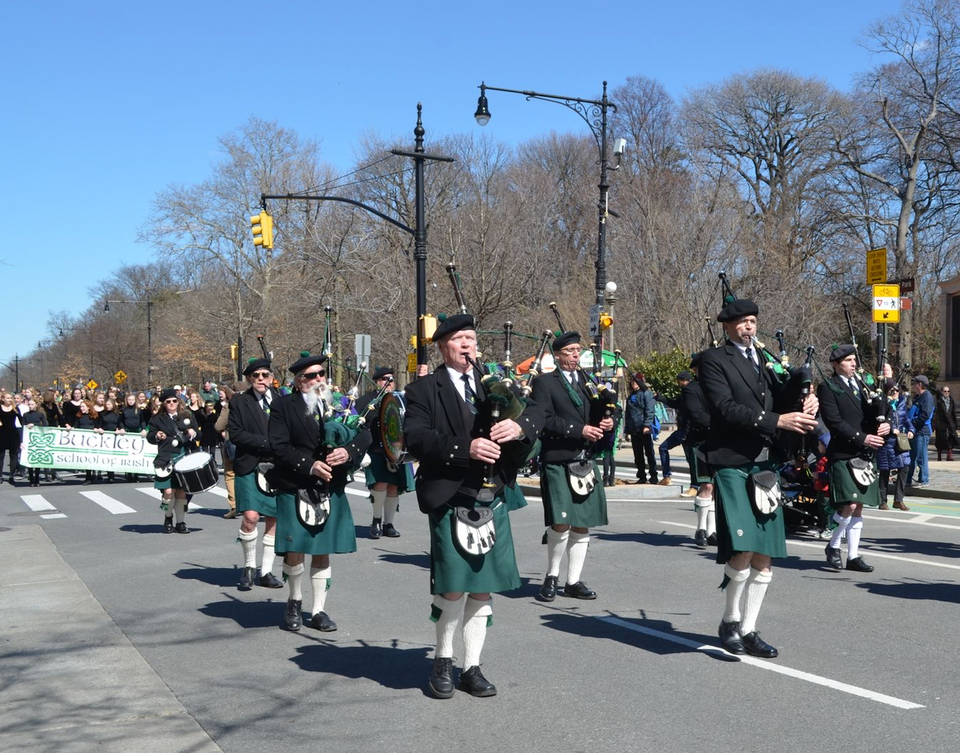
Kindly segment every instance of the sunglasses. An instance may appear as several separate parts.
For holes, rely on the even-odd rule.
[[[300,376],[305,380],[310,381],[320,377],[324,377],[326,373],[325,370],[318,370],[320,371],[308,372],[304,373]]]
[[[164,403],[177,403],[180,401],[176,398],[170,398],[172,399],[168,399],[164,400]]]
[[[251,373],[251,376],[255,379],[261,379],[270,378],[272,375],[272,373],[268,371],[259,371]]]

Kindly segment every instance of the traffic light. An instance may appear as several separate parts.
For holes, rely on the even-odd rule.
[[[610,328],[613,324],[613,319],[611,315],[607,313],[601,313],[599,319],[599,325],[601,330],[606,330]]]
[[[263,210],[260,214],[251,216],[250,221],[254,245],[269,249],[273,249],[273,218]]]
[[[418,333],[424,343],[430,343],[439,323],[437,317],[431,314],[425,314],[420,319],[418,328],[419,332]]]
[[[416,349],[417,347],[418,340],[417,335],[412,335],[409,339],[409,344],[412,349]]]
[[[236,361],[238,358],[238,348],[237,344],[231,344],[230,349],[230,356],[231,360]]]

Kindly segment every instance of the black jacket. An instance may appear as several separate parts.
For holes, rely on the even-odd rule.
[[[459,493],[475,497],[483,482],[484,464],[469,458],[470,441],[487,431],[486,393],[478,378],[476,382],[478,414],[471,415],[445,367],[441,366],[436,371],[408,385],[405,391],[406,411],[404,418],[404,435],[408,451],[420,461],[416,482],[419,508],[425,513],[437,509],[450,501]],[[536,400],[531,400],[517,422],[523,429],[524,439],[504,444],[500,460],[493,466],[491,480],[496,486],[495,492],[499,493],[503,486],[515,484],[518,460],[509,450],[518,447],[532,448],[542,425],[542,415]]]
[[[687,429],[686,444],[693,446],[697,446],[703,443],[709,435],[710,423],[710,414],[702,388],[698,381],[693,381],[681,388],[680,401],[680,406],[687,423]]]
[[[147,441],[158,446],[158,453],[154,462],[154,467],[163,467],[169,465],[173,457],[184,453],[187,448],[188,444],[192,445],[187,437],[188,428],[197,431],[195,418],[192,411],[187,410],[171,416],[164,410],[151,417],[148,426]],[[161,431],[165,433],[166,438],[162,441],[157,438],[157,433]]]
[[[311,475],[310,471],[315,460],[325,458],[328,451],[324,444],[324,434],[323,423],[305,412],[305,405],[301,392],[296,392],[276,399],[272,402],[268,428],[269,446],[277,463],[275,474],[271,479],[281,491],[311,488],[320,483],[319,477]],[[350,463],[335,467],[330,487],[341,490],[345,486],[350,468],[359,464],[370,442],[370,432],[363,429],[345,446],[350,458]],[[233,402],[231,401],[230,418],[230,441],[236,441],[232,428],[234,416]]]
[[[230,440],[236,447],[236,455],[233,462],[235,473],[239,475],[247,475],[255,470],[258,463],[272,456],[269,435],[269,417],[262,407],[252,387],[243,393],[238,393],[230,400],[227,426]],[[271,389],[273,396],[271,407],[277,403],[280,395]]]
[[[541,460],[547,463],[558,463],[570,461],[582,451],[590,448],[592,443],[583,437],[582,431],[589,422],[590,398],[582,383],[582,374],[578,378],[576,393],[580,397],[581,406],[576,406],[564,385],[565,377],[561,370],[557,369],[550,373],[536,378],[534,382],[533,397],[543,412],[543,426]]]
[[[859,394],[855,396],[853,390],[845,385],[841,377],[835,374],[818,386],[817,394],[820,405],[820,415],[831,436],[826,455],[829,460],[843,460],[865,455],[871,455],[873,451],[865,446],[864,439],[869,434],[875,433],[877,426],[876,416],[871,414],[870,406],[863,390],[858,390]]]

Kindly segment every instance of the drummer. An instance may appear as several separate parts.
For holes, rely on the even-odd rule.
[[[372,417],[366,423],[374,440],[369,450],[371,462],[365,470],[366,484],[370,492],[373,505],[373,518],[369,534],[371,539],[379,539],[381,535],[393,538],[401,536],[393,522],[399,506],[399,494],[412,489],[412,463],[394,463],[385,455],[379,406],[372,411]],[[362,415],[381,390],[385,390],[384,397],[393,393],[395,385],[393,368],[382,367],[374,370],[373,379],[376,387],[359,398],[356,405],[358,414]]]
[[[271,457],[268,427],[272,403],[279,395],[273,387],[273,376],[270,359],[265,358],[251,359],[243,373],[250,387],[246,391],[236,394],[229,403],[228,430],[230,438],[236,449],[233,465],[235,476],[234,486],[238,512],[243,515],[238,539],[243,550],[244,566],[238,585],[239,590],[250,590],[256,581],[262,587],[278,589],[284,586],[274,574],[277,503],[276,496],[257,486],[259,464]],[[259,575],[256,566],[258,526],[261,516],[264,520],[263,551]]]
[[[295,376],[295,391],[274,401],[270,415],[268,432],[271,446],[277,465],[275,480],[280,492],[277,499],[276,552],[284,555],[283,573],[290,589],[283,624],[286,630],[298,631],[302,623],[302,586],[305,554],[313,555],[310,575],[313,597],[310,626],[323,632],[334,632],[338,627],[324,610],[332,576],[330,554],[356,551],[355,529],[345,490],[349,466],[358,466],[371,440],[369,432],[364,429],[358,431],[324,417],[324,400],[328,405],[332,397],[326,384],[325,356],[305,354],[289,368]],[[308,525],[300,518],[301,495],[312,502],[329,493],[328,516],[321,525]]]
[[[194,414],[183,405],[174,389],[166,389],[160,394],[161,410],[149,419],[147,441],[158,446],[158,452],[154,461],[155,475],[154,487],[162,493],[162,507],[165,515],[163,529],[164,533],[176,532],[182,534],[190,533],[185,523],[187,499],[185,492],[173,471],[173,466],[186,452],[186,444],[197,436]],[[176,527],[172,521],[176,515]]]

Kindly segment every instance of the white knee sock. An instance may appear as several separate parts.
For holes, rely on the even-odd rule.
[[[453,658],[453,640],[460,625],[464,614],[464,603],[466,599],[465,594],[456,600],[447,600],[442,595],[438,594],[434,596],[431,618],[436,624],[436,648],[435,657],[440,658]]]
[[[841,539],[851,520],[851,517],[841,517],[838,513],[835,514],[833,519],[837,522],[837,526],[834,530],[830,540],[829,546],[832,548],[839,548]]]
[[[858,551],[863,525],[863,518],[860,516],[850,517],[850,522],[847,527],[847,550],[848,560],[855,559],[859,556]]]
[[[331,584],[331,567],[321,568],[311,567],[311,579],[313,598],[313,607],[310,615],[315,615],[324,610],[326,596]]]
[[[305,568],[303,563],[293,566],[284,563],[282,568],[284,577],[289,587],[289,600],[302,601],[302,580]]]
[[[375,519],[383,519],[384,505],[387,493],[386,490],[379,490],[371,489],[370,492],[373,502],[373,512],[372,517]]]
[[[256,529],[250,532],[245,532],[241,529],[239,533],[238,538],[242,548],[245,568],[256,568],[256,545],[258,534]]]
[[[772,577],[772,571],[763,572],[752,568],[746,584],[744,603],[743,616],[741,623],[741,634],[745,635],[755,631],[757,619],[764,596]]]
[[[398,509],[399,501],[399,497],[395,496],[387,496],[385,500],[383,514],[383,525],[392,524]]]
[[[175,498],[173,504],[174,515],[175,515],[177,524],[185,522],[185,515],[187,503],[185,499]]]
[[[708,510],[707,523],[707,529],[708,536],[716,534],[715,507],[712,501]]]
[[[272,573],[275,563],[276,556],[275,551],[275,535],[270,535],[264,534],[262,539],[263,545],[261,575],[265,575],[268,573]]]
[[[464,612],[462,629],[464,645],[463,669],[467,669],[480,664],[480,655],[484,644],[487,627],[492,623],[492,599],[479,600],[469,596],[466,601]]]
[[[589,533],[580,533],[570,530],[566,549],[568,561],[567,575],[565,583],[569,585],[579,582],[589,543]]]
[[[729,622],[739,622],[741,618],[740,603],[741,597],[745,588],[747,578],[750,574],[750,568],[742,570],[737,570],[727,563],[724,569],[724,574],[730,579],[725,589],[726,603],[722,621]]]
[[[695,507],[697,514],[697,530],[707,530],[708,524],[708,514],[712,511],[713,503],[711,498],[702,498],[698,496],[695,500]]]
[[[547,529],[547,538],[548,562],[547,575],[556,577],[558,576],[561,562],[566,546],[570,530],[568,529],[562,532],[557,532],[552,527]]]

